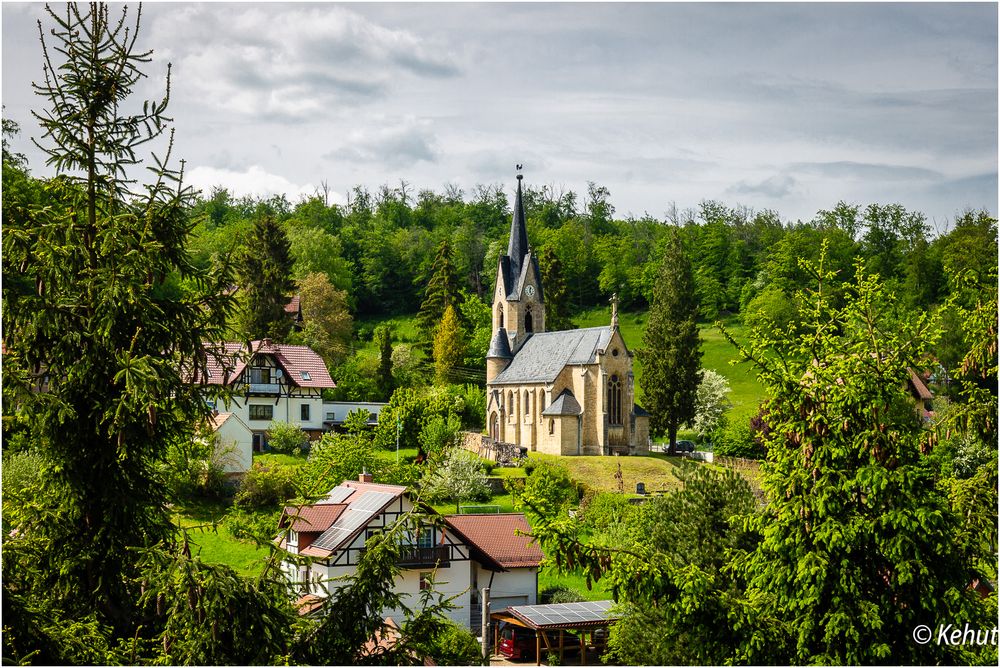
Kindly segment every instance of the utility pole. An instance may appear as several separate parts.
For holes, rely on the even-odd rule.
[[[488,666],[489,658],[489,643],[488,632],[490,627],[489,612],[490,606],[489,604],[490,590],[489,586],[482,589],[481,602],[481,632],[482,636],[481,640],[482,654]]]

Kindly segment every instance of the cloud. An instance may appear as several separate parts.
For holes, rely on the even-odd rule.
[[[430,163],[437,161],[436,139],[427,122],[408,117],[398,126],[386,126],[382,125],[369,129],[357,130],[351,133],[343,146],[324,155],[325,159],[336,161],[346,160],[384,164],[394,167],[408,167],[422,161]]]
[[[243,115],[287,122],[309,119],[343,106],[356,106],[385,96],[401,76],[438,79],[456,76],[460,71],[455,59],[444,46],[428,42],[408,30],[385,28],[347,8],[325,5],[299,7],[279,5],[231,5],[231,11],[223,12],[209,5],[183,6],[176,10],[161,6],[153,20],[151,42],[170,46],[158,54],[174,60],[185,94],[213,108],[235,111]]]
[[[777,199],[782,199],[792,194],[797,190],[798,182],[790,175],[783,174],[772,176],[758,183],[754,184],[745,181],[741,181],[727,189],[726,193],[735,194],[762,195]]]
[[[268,197],[282,194],[295,203],[300,197],[310,197],[316,193],[316,187],[309,183],[300,185],[292,182],[282,176],[270,173],[258,165],[254,165],[242,171],[201,165],[185,173],[185,177],[188,184],[207,193],[214,187],[219,186],[227,189],[231,195],[240,196]],[[342,203],[346,200],[337,193],[332,193],[332,201]]]
[[[925,168],[899,165],[865,163],[848,161],[839,161],[835,162],[804,162],[791,164],[790,170],[824,178],[839,179],[868,180],[899,181],[928,180],[943,178],[939,172]]]

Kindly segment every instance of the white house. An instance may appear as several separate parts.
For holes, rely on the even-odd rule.
[[[478,589],[491,586],[492,610],[514,604],[533,604],[537,602],[537,573],[543,554],[530,538],[515,533],[531,530],[522,514],[504,515],[446,516],[443,528],[426,524],[402,551],[400,564],[402,571],[393,585],[407,605],[415,605],[422,590],[434,584],[437,591],[453,599],[454,608],[447,613],[454,622],[478,630],[481,617]],[[282,567],[288,579],[298,584],[303,598],[334,596],[340,584],[335,578],[354,573],[367,539],[414,509],[405,487],[372,483],[370,474],[363,474],[358,481],[347,481],[336,487],[320,502],[308,506],[286,508],[282,520],[283,533],[276,540],[280,547],[293,554],[315,558],[311,564],[301,566],[288,559]],[[399,620],[400,610],[386,610],[383,614]]]
[[[208,420],[209,429],[218,439],[217,448],[217,455],[225,473],[239,473],[247,470],[252,466],[253,440],[252,430],[240,417],[232,413],[215,413]]]
[[[310,347],[274,343],[268,339],[250,342],[249,349],[242,343],[206,343],[206,377],[194,379],[204,384],[229,386],[235,393],[231,401],[216,400],[215,409],[220,413],[232,413],[250,428],[252,452],[261,452],[266,442],[266,431],[272,421],[286,422],[298,426],[315,438],[325,432],[322,390],[336,387],[323,361]]]

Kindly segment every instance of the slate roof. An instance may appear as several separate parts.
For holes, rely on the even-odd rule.
[[[486,358],[513,359],[514,356],[511,350],[507,333],[505,327],[500,327],[495,334],[491,342]]]
[[[643,408],[637,404],[634,404],[633,414],[637,417],[651,417],[651,414]]]
[[[582,414],[582,408],[569,389],[565,389],[559,395],[541,414],[545,416],[579,415]]]
[[[518,183],[510,234],[507,254],[500,257],[499,266],[499,276],[502,281],[503,292],[509,300],[519,300],[528,270],[533,272],[538,290],[538,300],[544,302],[541,278],[537,260],[531,252],[527,237],[525,216],[522,199],[521,180],[523,176],[517,175]]]
[[[565,366],[595,363],[597,352],[604,350],[610,341],[613,330],[607,326],[591,328],[532,334],[518,351],[510,365],[493,380],[491,385],[501,384],[552,383]]]
[[[508,514],[471,514],[446,516],[444,521],[470,545],[503,569],[523,567],[538,567],[544,556],[539,546],[529,536],[517,535],[518,531],[528,533],[532,530],[522,513]]]
[[[280,368],[285,372],[284,381],[298,387],[307,388],[332,388],[336,387],[321,357],[307,346],[278,344],[266,339],[250,342],[251,355],[246,355],[246,344],[231,342],[203,344],[207,354],[206,364],[209,376],[203,381],[207,384],[220,385],[230,385],[238,380],[254,355],[269,355],[273,357]],[[303,375],[303,371],[309,375],[308,381]]]

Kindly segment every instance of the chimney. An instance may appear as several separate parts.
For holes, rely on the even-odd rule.
[[[263,346],[263,347],[268,348],[272,347],[272,340],[269,338],[264,338],[262,342]]]
[[[359,476],[358,481],[364,483],[373,483],[373,475],[367,472],[364,468],[362,472]]]

